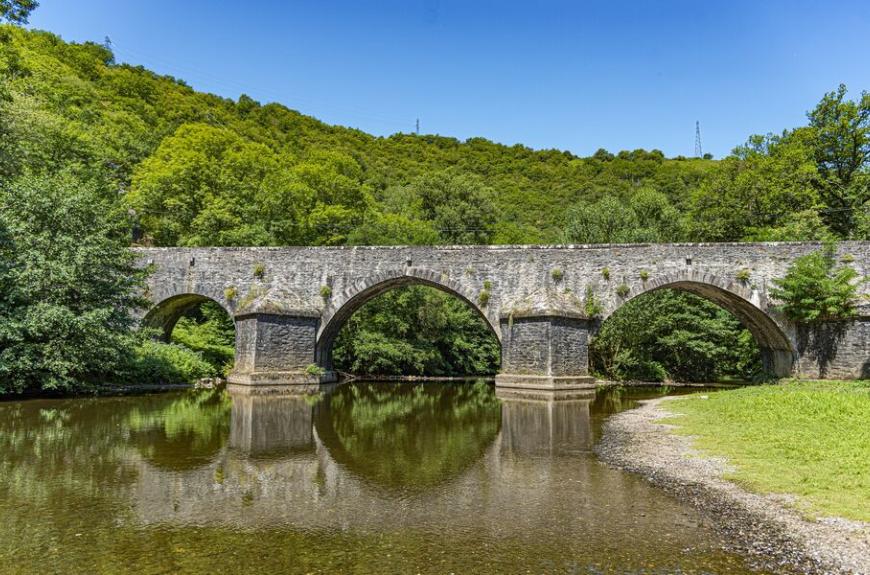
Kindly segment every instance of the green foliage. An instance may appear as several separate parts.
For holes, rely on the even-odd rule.
[[[587,318],[594,318],[600,316],[603,312],[603,307],[597,299],[591,286],[586,286],[585,295],[583,303],[584,308],[584,312]]]
[[[21,24],[27,24],[29,15],[40,4],[35,0],[0,0],[0,21],[5,20],[9,22]]]
[[[225,375],[231,370],[234,360],[235,336],[235,328],[233,320],[222,307],[213,302],[206,302],[179,319],[172,331],[172,342],[179,344],[192,351],[196,352],[220,374]]]
[[[232,302],[236,298],[238,294],[236,286],[230,286],[224,289],[224,296],[226,300]]]
[[[254,265],[253,272],[253,276],[258,279],[262,280],[265,275],[265,265],[259,262]]]
[[[491,291],[492,287],[492,282],[489,280],[484,280],[483,285],[483,289],[487,291]]]
[[[554,282],[560,282],[563,278],[564,275],[561,269],[557,268],[554,268],[551,272],[551,278],[552,278]]]
[[[616,292],[619,297],[624,298],[628,295],[630,291],[630,287],[627,284],[623,283],[616,288]]]
[[[320,376],[324,374],[325,370],[321,367],[316,364],[311,363],[307,366],[305,371],[307,375],[314,376]]]
[[[482,307],[486,307],[490,299],[491,295],[488,290],[484,289],[480,293],[478,297],[478,304]]]
[[[328,285],[323,285],[320,289],[320,296],[325,300],[331,298],[332,294],[332,288]]]
[[[129,377],[132,383],[141,383],[152,384],[156,383],[173,385],[194,383],[197,379],[219,376],[220,372],[199,353],[179,344],[169,344],[146,339],[135,350],[132,365],[129,371]]]
[[[133,320],[127,311],[145,305],[136,293],[143,287],[144,272],[134,267],[134,257],[126,247],[122,224],[99,198],[101,191],[93,184],[63,175],[52,177],[25,177],[0,188],[0,294],[0,393],[39,390],[73,391],[107,382],[121,372],[135,342],[132,334]]]
[[[646,270],[641,270],[639,274],[639,276],[642,282],[646,282],[649,278],[649,272]]]
[[[683,237],[681,216],[665,194],[651,189],[642,189],[631,193],[627,203],[615,196],[607,196],[593,203],[581,203],[569,210],[568,221],[565,231],[565,241],[576,243],[619,243],[679,241]]]
[[[751,275],[751,271],[747,268],[743,268],[735,274],[735,278],[741,283],[746,284],[750,279]]]
[[[610,271],[608,267],[606,267],[601,270],[602,277],[607,281],[611,280],[610,279]]]
[[[364,304],[347,322],[340,332],[334,347],[334,358],[337,369],[362,374],[483,375],[496,373],[499,362],[500,346],[489,325],[467,304],[452,296],[429,287],[410,286],[391,290]]]
[[[606,378],[620,380],[713,382],[728,378],[754,380],[761,372],[760,352],[752,335],[742,327],[738,320],[718,306],[691,294],[665,289],[641,295],[629,301],[605,321],[589,347],[593,369]]]
[[[846,319],[854,316],[858,287],[858,273],[851,267],[847,265],[838,266],[836,260],[836,245],[828,242],[822,249],[794,260],[785,277],[775,280],[771,295],[782,302],[781,308],[787,317],[796,322],[809,323],[821,321]]]

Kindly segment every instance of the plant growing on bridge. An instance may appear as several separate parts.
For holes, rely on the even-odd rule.
[[[584,311],[588,319],[589,318],[594,318],[600,316],[603,311],[603,307],[597,299],[591,286],[586,286],[585,295],[583,303],[584,307]]]
[[[832,242],[824,245],[822,249],[795,259],[784,277],[773,281],[775,287],[771,291],[771,295],[782,302],[779,307],[788,318],[798,323],[810,323],[831,320],[841,320],[853,317],[856,313],[855,306],[859,284],[857,271],[847,265],[836,265],[836,245]]]
[[[315,376],[319,377],[325,374],[325,369],[321,367],[316,364],[312,363],[306,367],[305,373],[310,376]]]
[[[604,267],[601,271],[603,278],[607,281],[611,280],[610,279],[610,271],[608,267]]]
[[[563,274],[562,270],[558,268],[554,268],[551,272],[551,275],[552,279],[556,282],[560,282],[563,278]]]
[[[486,307],[490,299],[490,294],[489,290],[485,289],[480,292],[478,299],[478,304],[482,307]]]
[[[735,277],[740,283],[745,284],[750,280],[751,274],[750,270],[746,268],[743,268],[736,273]]]
[[[641,281],[645,283],[649,278],[649,272],[646,270],[641,270],[639,274]]]
[[[332,288],[328,285],[323,285],[320,289],[320,295],[324,300],[328,300],[332,295]]]
[[[228,301],[232,302],[236,298],[238,294],[237,290],[235,286],[230,286],[224,289],[224,296]]]
[[[630,291],[630,287],[625,283],[622,283],[617,287],[616,292],[619,297],[624,298],[628,295]]]
[[[265,275],[265,266],[262,262],[257,262],[253,268],[253,276],[258,279],[262,280]]]
[[[483,282],[483,286],[484,290],[489,291],[491,291],[492,287],[492,283],[490,280],[486,280]]]

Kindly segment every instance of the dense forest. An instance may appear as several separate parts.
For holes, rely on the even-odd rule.
[[[406,134],[377,137],[349,128],[329,125],[276,103],[263,104],[243,95],[236,101],[195,91],[181,80],[115,61],[111,48],[97,43],[71,44],[52,34],[3,23],[0,27],[0,274],[0,377],[8,391],[37,386],[64,389],[105,379],[110,372],[132,378],[186,379],[218,372],[231,358],[232,322],[208,306],[181,322],[173,345],[158,344],[142,334],[105,342],[106,358],[56,358],[59,328],[69,343],[87,329],[82,322],[42,307],[52,301],[74,316],[82,296],[74,285],[61,297],[20,287],[35,282],[75,281],[89,272],[83,261],[102,262],[133,283],[142,280],[122,263],[107,261],[113,246],[468,244],[868,239],[870,235],[870,94],[851,100],[844,85],[823,96],[804,125],[775,134],[751,136],[724,159],[668,157],[658,150],[600,151],[588,158],[561,151],[495,144],[485,139]],[[619,328],[604,326],[594,348],[597,369],[611,378],[706,379],[758,376],[757,348],[737,321],[714,305],[694,297],[662,291],[614,318]],[[398,289],[368,303],[349,323],[335,353],[341,368],[378,373],[491,373],[498,364],[498,347],[464,303],[423,287]],[[69,241],[96,237],[92,253],[71,244],[63,254],[50,249],[64,233]],[[97,302],[106,286],[96,287],[90,311],[108,313]],[[78,224],[57,225],[70,213],[78,214]],[[125,329],[124,321],[109,314],[106,319]],[[122,350],[135,349],[120,368]],[[655,309],[658,321],[649,321],[645,310]]]

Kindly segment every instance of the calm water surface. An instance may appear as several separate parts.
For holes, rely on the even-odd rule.
[[[602,419],[633,404],[642,392],[610,391],[585,400],[519,399],[499,398],[491,384],[351,383],[315,398],[252,398],[209,392],[117,398],[0,402],[0,573],[372,573],[569,573],[574,574],[627,573],[753,573],[743,558],[721,550],[723,542],[699,514],[635,476],[607,468],[591,453]]]

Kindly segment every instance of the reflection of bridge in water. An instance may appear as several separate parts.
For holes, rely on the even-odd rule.
[[[544,535],[556,525],[577,522],[578,513],[584,515],[579,527],[588,536],[609,531],[599,527],[609,519],[609,508],[642,506],[647,488],[640,480],[603,467],[589,454],[593,443],[592,396],[558,399],[551,394],[495,399],[489,390],[498,424],[490,435],[470,433],[468,426],[482,417],[479,413],[465,423],[466,428],[433,430],[440,442],[461,443],[471,435],[483,445],[462,446],[446,454],[435,445],[392,446],[382,463],[357,429],[356,444],[349,442],[334,428],[344,424],[330,404],[337,397],[328,391],[318,403],[299,396],[237,396],[233,398],[230,440],[209,464],[190,470],[166,470],[141,460],[132,500],[138,519],[147,524],[213,524],[247,528],[280,526],[303,529],[374,530],[411,528],[422,524],[456,530],[488,530],[499,536],[536,532]],[[390,482],[391,474],[407,473],[406,469],[420,469],[421,481]],[[464,459],[444,464],[444,457]],[[426,459],[431,449],[435,461]],[[431,468],[441,474],[433,478]]]

